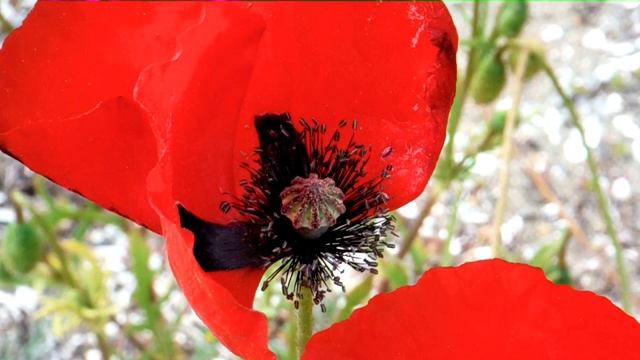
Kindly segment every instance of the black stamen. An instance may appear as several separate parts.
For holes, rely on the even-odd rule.
[[[235,210],[243,217],[227,225],[210,224],[196,217],[179,205],[182,226],[195,234],[194,256],[204,271],[225,270],[248,266],[264,268],[278,262],[277,267],[261,285],[263,292],[275,278],[279,276],[283,294],[297,306],[302,298],[302,287],[309,287],[313,302],[320,305],[323,312],[327,309],[322,303],[331,283],[344,291],[344,286],[339,276],[339,265],[345,264],[360,272],[377,273],[377,259],[382,257],[384,249],[394,247],[385,240],[386,234],[394,232],[393,217],[386,208],[389,197],[384,191],[382,182],[390,176],[391,164],[375,178],[365,179],[372,148],[356,143],[354,132],[347,143],[338,147],[342,134],[336,130],[331,137],[324,138],[328,127],[312,118],[312,125],[302,119],[298,120],[303,131],[297,131],[287,113],[256,116],[255,124],[260,146],[254,153],[252,163],[243,161],[239,166],[249,174],[240,184],[244,193],[220,204],[220,210],[225,213]],[[317,238],[309,239],[298,233],[287,216],[280,215],[282,204],[280,195],[291,183],[295,177],[308,178],[310,174],[316,174],[320,179],[331,178],[344,194],[345,212],[337,218],[335,223]],[[386,147],[381,154],[383,158],[391,155],[392,147]],[[339,128],[346,127],[347,119],[338,123]],[[354,120],[351,127],[354,131],[358,129],[358,123]]]

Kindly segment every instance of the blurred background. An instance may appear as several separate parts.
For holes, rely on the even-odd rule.
[[[393,240],[398,246],[380,263],[380,275],[373,277],[347,271],[344,281],[347,293],[332,292],[326,301],[327,314],[316,314],[316,331],[344,318],[374,295],[414,283],[428,268],[496,257],[541,267],[551,281],[604,295],[633,316],[640,316],[640,219],[640,104],[640,3],[496,3],[466,2],[448,4],[460,35],[458,95],[450,118],[449,137],[433,178],[422,197],[398,210],[400,238]],[[175,282],[165,257],[163,239],[47,181],[4,154],[0,158],[0,359],[235,359],[195,316]],[[264,292],[258,291],[254,305],[269,317],[271,347],[281,359],[295,359],[295,333],[292,304],[283,299],[276,281]],[[18,26],[34,5],[34,1],[0,0],[0,41]]]

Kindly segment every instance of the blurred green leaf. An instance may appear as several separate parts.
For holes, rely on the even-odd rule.
[[[144,322],[138,326],[131,328],[135,330],[149,329],[153,334],[154,338],[153,346],[150,350],[154,354],[166,359],[172,359],[176,357],[175,347],[173,341],[173,335],[175,331],[175,327],[168,327],[162,315],[161,308],[162,303],[155,293],[153,287],[155,276],[155,272],[149,268],[149,260],[151,252],[143,236],[137,231],[130,232],[131,268],[137,282],[136,290],[134,292],[133,297],[138,306],[144,311],[146,318]]]
[[[133,297],[139,306],[155,319],[148,319],[152,322],[155,321],[156,315],[152,309],[153,307],[153,284],[154,272],[149,269],[148,264],[150,252],[145,242],[141,236],[134,235],[130,237],[131,263],[131,269],[136,279],[137,283],[136,289],[134,292]]]
[[[554,241],[541,247],[531,260],[529,265],[541,268],[545,270],[553,266],[555,261],[557,261],[556,256],[560,250],[562,244],[558,241]]]
[[[541,247],[530,262],[530,265],[541,268],[549,280],[557,284],[563,284],[572,285],[572,280],[568,269],[561,259],[564,250],[571,233],[567,228],[563,233],[560,239]]]
[[[412,244],[409,252],[415,271],[416,275],[421,275],[425,270],[425,265],[428,261],[429,255],[427,251],[421,242],[417,241]]]
[[[391,261],[387,262],[383,262],[380,264],[383,272],[389,280],[391,286],[390,290],[394,290],[409,283],[409,278],[405,269],[401,262]]]
[[[361,304],[365,300],[367,299],[370,293],[372,288],[373,276],[366,276],[364,281],[355,287],[346,297],[346,304],[337,317],[337,321],[342,321],[348,318],[352,313],[354,308]]]

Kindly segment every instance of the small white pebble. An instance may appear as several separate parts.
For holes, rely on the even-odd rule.
[[[592,270],[596,270],[600,268],[601,264],[600,260],[599,259],[594,257],[595,258],[590,258],[586,260],[585,264],[587,269]]]
[[[613,197],[617,200],[623,201],[629,199],[631,195],[631,189],[629,181],[623,177],[617,177],[613,182],[611,186],[611,193]]]
[[[492,256],[492,251],[490,246],[480,246],[482,247],[477,247],[472,250],[473,256],[478,260],[483,260],[490,259]]]
[[[501,166],[501,162],[499,158],[493,154],[489,153],[480,153],[476,155],[476,161],[472,170],[473,173],[484,177],[491,176],[497,174]]]
[[[546,203],[542,208],[542,212],[547,216],[551,218],[554,218],[558,216],[559,212],[559,207],[557,204],[553,203]]]
[[[34,312],[38,306],[39,301],[38,294],[32,287],[24,286],[18,286],[15,291],[15,295],[17,299],[19,299],[20,308],[29,313]]]
[[[614,117],[612,122],[613,126],[619,130],[623,136],[633,139],[640,139],[640,126],[636,122],[635,118],[627,114],[621,114]]]
[[[601,64],[596,67],[594,71],[594,75],[597,80],[604,83],[608,82],[618,73],[619,69],[616,65],[608,63],[604,64]]]
[[[590,49],[600,49],[607,45],[607,39],[605,33],[600,29],[595,28],[591,29],[584,34],[581,41],[583,46]]]
[[[524,223],[523,219],[520,215],[516,215],[512,217],[500,227],[501,236],[502,238],[502,242],[507,245],[511,244],[515,236],[520,232],[521,232],[524,227]]]
[[[454,256],[458,256],[461,254],[462,250],[462,246],[460,240],[457,238],[453,238],[450,243],[449,246],[449,253]]]
[[[564,31],[562,27],[556,24],[551,24],[546,26],[543,30],[540,35],[542,40],[545,42],[549,42],[561,39],[564,35]]]
[[[640,139],[635,139],[632,144],[632,154],[634,159],[638,162],[640,162]]]
[[[84,355],[85,360],[98,360],[102,359],[102,352],[96,349],[90,349],[85,352],[85,357]]]
[[[617,93],[612,93],[607,96],[605,103],[605,107],[606,108],[602,109],[604,114],[615,114],[620,113],[623,109],[624,101],[621,95]],[[588,131],[589,127],[588,124],[585,123],[585,127]]]
[[[154,252],[149,256],[148,265],[149,269],[153,271],[158,271],[162,266],[164,258],[161,254]]]
[[[600,143],[602,136],[603,131],[601,123],[598,118],[594,116],[591,116],[584,119],[585,137],[586,142],[591,149],[597,148]]]
[[[587,153],[582,143],[582,141],[578,132],[576,129],[572,129],[570,135],[563,145],[563,151],[565,159],[571,163],[581,163],[585,161],[587,157]]]
[[[15,210],[11,208],[0,208],[0,223],[12,223],[16,221],[16,217]]]

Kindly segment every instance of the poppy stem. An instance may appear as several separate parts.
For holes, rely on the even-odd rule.
[[[314,322],[313,313],[314,302],[313,301],[313,295],[311,291],[308,287],[304,286],[301,289],[301,293],[302,297],[299,301],[299,305],[297,309],[297,343],[296,347],[297,351],[297,358],[300,359],[308,342],[312,335]]]
[[[573,101],[564,90],[552,68],[545,59],[542,63],[544,71],[552,82],[554,87],[563,100],[565,106],[570,113],[573,124],[579,133],[585,150],[587,154],[587,162],[591,173],[593,190],[595,192],[599,207],[605,222],[607,230],[614,247],[616,260],[622,293],[622,307],[625,312],[632,313],[632,295],[627,273],[623,252],[622,245],[609,208],[608,200],[599,181],[600,177],[595,157],[592,150],[586,140],[585,129],[581,122]]]

